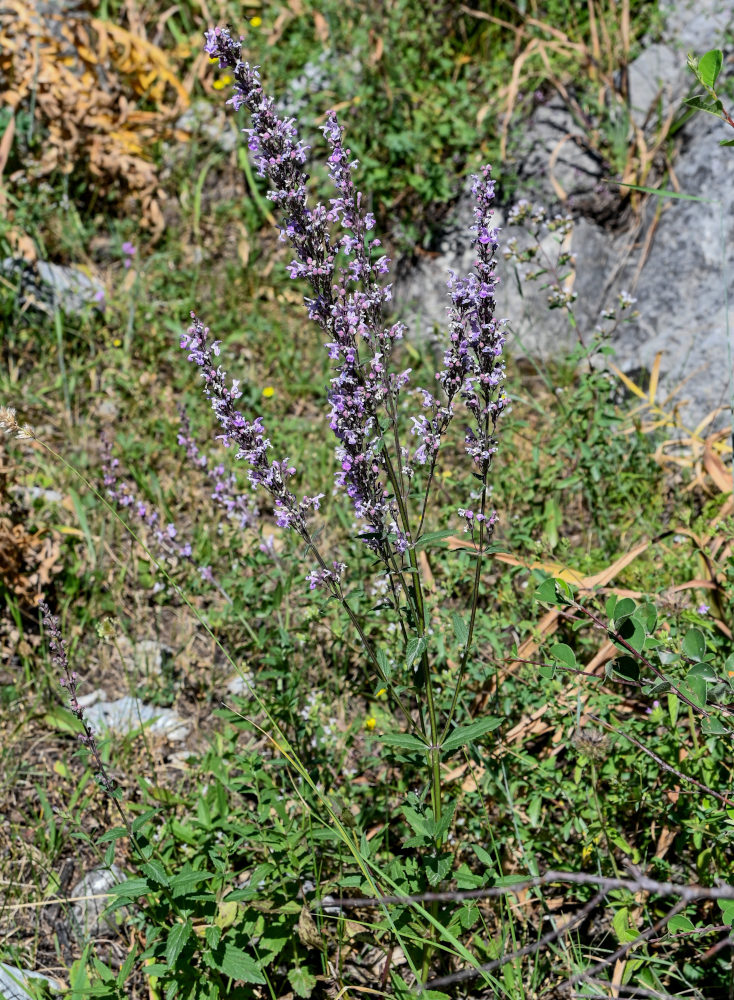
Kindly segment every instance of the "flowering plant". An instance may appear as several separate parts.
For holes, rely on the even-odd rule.
[[[299,535],[315,563],[307,578],[312,588],[322,587],[340,604],[358,633],[370,665],[407,721],[413,746],[425,750],[430,761],[432,802],[435,823],[441,819],[440,756],[452,727],[462,680],[472,645],[483,556],[487,551],[498,515],[489,506],[489,474],[497,445],[496,424],[505,406],[502,321],[495,318],[497,230],[491,224],[494,187],[489,166],[473,179],[475,273],[449,276],[449,341],[434,390],[416,389],[421,409],[410,417],[417,448],[405,443],[403,413],[412,371],[395,369],[396,346],[405,333],[402,323],[385,321],[385,305],[390,301],[389,262],[373,233],[375,222],[352,178],[356,167],[335,114],[329,113],[322,129],[329,149],[328,171],[337,193],[328,204],[310,202],[305,169],[309,148],[300,139],[295,121],[278,115],[275,101],[263,92],[258,71],[242,59],[241,45],[225,27],[207,32],[205,50],[233,77],[233,108],[245,107],[251,115],[248,144],[260,177],[270,180],[269,198],[281,212],[280,239],[289,243],[295,255],[288,268],[292,278],[306,281],[310,291],[304,300],[308,316],[323,331],[333,368],[328,400],[337,461],[335,491],[351,502],[358,538],[372,551],[386,573],[389,601],[400,622],[406,668],[415,670],[414,703],[409,703],[385,653],[369,639],[344,586],[345,563],[324,553],[311,526],[312,513],[319,510],[324,493],[298,498],[290,487],[297,471],[287,458],[270,459],[271,444],[261,417],[247,418],[236,406],[242,392],[218,362],[220,345],[197,315],[180,343],[199,370],[221,430],[220,439],[248,463],[250,484],[269,493],[277,523]],[[428,640],[430,622],[417,552],[436,538],[424,530],[439,452],[449,425],[461,405],[467,421],[465,447],[478,488],[478,509],[458,508],[476,547],[476,559],[469,621],[457,620],[454,627],[462,651],[448,716],[438,720]],[[467,727],[466,740],[493,727],[494,719]],[[463,735],[454,731],[450,746],[460,746]]]

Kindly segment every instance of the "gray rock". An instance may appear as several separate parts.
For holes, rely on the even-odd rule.
[[[104,916],[104,912],[111,899],[106,895],[112,886],[124,881],[126,876],[115,864],[108,868],[102,867],[93,869],[72,888],[71,893],[72,898],[86,897],[75,904],[71,913],[71,929],[78,941],[83,944],[93,937],[110,937],[118,934],[118,927],[115,917],[116,912]]]
[[[149,732],[162,735],[172,742],[184,741],[191,728],[173,710],[150,705],[130,696],[124,696],[113,701],[105,700],[105,691],[99,690],[78,700],[84,709],[86,719],[94,730],[109,730],[127,735],[144,727]]]
[[[580,335],[586,340],[598,324],[602,310],[614,307],[621,290],[634,295],[640,319],[617,328],[612,339],[618,365],[628,373],[650,368],[658,352],[662,352],[659,400],[679,389],[668,408],[679,401],[681,418],[692,428],[709,413],[729,403],[732,351],[727,321],[732,322],[727,305],[728,275],[734,274],[734,149],[719,147],[719,140],[734,137],[725,124],[706,114],[696,114],[684,125],[674,171],[682,192],[699,200],[664,199],[662,216],[656,224],[657,197],[649,198],[639,232],[632,228],[632,218],[618,219],[615,228],[609,226],[614,194],[600,198],[598,166],[580,142],[565,139],[558,150],[552,176],[569,197],[567,204],[575,219],[569,248],[576,256],[574,311]],[[686,69],[686,49],[700,53],[723,42],[725,25],[734,23],[734,10],[720,0],[696,0],[695,4],[667,4],[669,16],[664,42],[647,50],[633,66],[630,79],[633,101],[646,117],[645,102],[658,91],[660,80],[668,86],[667,93],[683,97],[693,78]],[[423,257],[395,289],[395,301],[412,328],[429,341],[436,326],[445,332],[447,299],[445,280],[449,269],[466,274],[474,257],[468,245],[468,228],[472,220],[472,200],[468,191],[460,200],[433,257]],[[546,293],[535,283],[519,287],[513,270],[502,259],[498,263],[497,315],[508,318],[508,353],[542,361],[565,355],[578,337],[561,310],[548,311]],[[549,158],[561,139],[580,128],[562,107],[537,108],[527,128],[527,155],[521,173],[528,198],[551,208],[557,195],[548,175]],[[502,244],[516,235],[497,212]],[[552,252],[554,242],[549,236],[544,245]]]
[[[18,286],[20,298],[24,305],[33,307],[50,314],[59,309],[71,314],[82,312],[86,306],[103,306],[105,291],[102,283],[77,269],[58,265],[43,261],[30,262],[22,258],[5,258],[0,263],[0,271]]]
[[[57,992],[63,989],[59,983],[40,973],[22,969],[0,962],[0,999],[5,1000],[26,1000],[34,995],[28,988],[28,980],[40,980],[48,984],[52,991]]]

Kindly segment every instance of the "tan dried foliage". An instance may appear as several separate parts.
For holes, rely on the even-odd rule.
[[[15,182],[47,176],[56,171],[70,173],[81,161],[107,190],[118,190],[122,201],[134,199],[140,202],[141,224],[157,236],[165,227],[161,207],[164,197],[150,153],[156,141],[172,133],[173,123],[190,101],[186,86],[181,82],[167,53],[144,37],[118,25],[99,20],[81,7],[64,8],[49,0],[4,0],[0,13],[0,104],[16,112],[33,108],[36,121],[45,133],[42,156],[11,177]]]

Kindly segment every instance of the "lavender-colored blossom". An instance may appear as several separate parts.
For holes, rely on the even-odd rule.
[[[192,313],[192,324],[181,338],[181,347],[189,352],[188,359],[198,366],[204,383],[204,393],[211,401],[212,408],[223,432],[218,437],[227,448],[233,445],[237,448],[236,458],[245,460],[249,465],[248,478],[253,486],[262,488],[272,496],[277,524],[282,527],[291,527],[306,540],[310,538],[306,522],[309,510],[319,508],[323,494],[312,497],[304,496],[300,503],[286,485],[297,471],[286,459],[269,462],[266,454],[272,445],[265,435],[265,429],[261,416],[249,422],[236,407],[236,402],[242,395],[236,380],[228,384],[225,370],[213,361],[219,354],[219,342],[211,340],[209,329]]]
[[[62,635],[58,618],[52,614],[48,605],[41,600],[38,607],[42,614],[42,622],[47,634],[54,667],[60,672],[59,683],[67,691],[69,708],[84,729],[78,736],[78,741],[89,750],[94,760],[96,771],[96,778],[99,784],[108,791],[113,791],[117,783],[109,775],[101,758],[94,731],[84,716],[84,711],[78,700],[77,694],[78,674],[69,667],[67,644]]]
[[[207,455],[202,453],[191,433],[190,424],[185,408],[179,407],[180,428],[177,439],[179,444],[185,448],[187,457],[194,466],[206,471],[212,489],[211,498],[241,530],[252,527],[256,522],[259,512],[254,495],[242,492],[238,487],[237,479],[234,473],[227,470],[222,463],[212,464]]]
[[[454,398],[459,394],[473,418],[473,424],[467,431],[465,439],[467,451],[485,478],[496,447],[495,431],[497,419],[508,402],[502,386],[505,376],[502,352],[505,341],[504,322],[495,318],[495,253],[498,247],[497,231],[491,224],[494,185],[488,165],[480,175],[473,178],[472,191],[476,202],[473,245],[476,249],[475,273],[460,278],[452,273],[449,283],[452,304],[449,310],[450,345],[444,356],[444,367],[436,376],[444,389],[451,411]]]
[[[161,525],[158,513],[147,503],[137,496],[136,488],[132,484],[118,479],[119,460],[112,455],[111,442],[104,436],[102,442],[102,465],[103,481],[108,498],[125,512],[132,513],[145,528],[156,545],[161,556],[168,560],[177,558],[190,559],[192,550],[190,543],[174,544],[178,533],[175,525],[171,522]]]
[[[331,569],[324,567],[312,571],[305,577],[312,591],[318,587],[329,586],[333,583],[340,584],[342,575],[346,568],[346,564],[338,561],[333,561]]]
[[[321,204],[309,206],[304,166],[309,148],[300,139],[293,119],[279,119],[273,99],[263,94],[257,69],[242,61],[240,41],[234,41],[227,29],[216,28],[206,33],[206,52],[218,58],[220,67],[234,71],[234,94],[229,103],[249,110],[252,122],[248,144],[260,176],[267,176],[272,186],[269,197],[282,212],[281,239],[289,241],[297,256],[288,267],[291,277],[307,280],[313,294],[305,299],[308,314],[327,334],[326,348],[336,365],[329,396],[331,406],[330,425],[337,439],[338,470],[335,484],[351,498],[357,517],[368,524],[363,538],[385,558],[389,555],[388,537],[394,535],[398,551],[408,545],[397,525],[397,509],[388,489],[384,454],[375,446],[381,435],[378,412],[382,406],[393,415],[397,395],[409,380],[409,371],[397,375],[387,370],[394,342],[402,336],[402,324],[383,325],[382,307],[391,297],[391,288],[379,282],[388,271],[389,259],[375,253],[381,244],[369,235],[374,227],[374,217],[364,209],[362,195],[355,190],[351,176],[357,164],[343,144],[343,132],[332,112],[322,129],[331,150],[327,164],[338,195],[327,208]],[[345,230],[339,239],[332,239],[331,227]]]

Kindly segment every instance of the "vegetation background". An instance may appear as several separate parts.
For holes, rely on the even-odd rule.
[[[698,895],[679,902],[625,878],[716,887],[732,883],[731,608],[734,571],[730,452],[725,436],[681,427],[673,403],[658,399],[656,372],[643,387],[620,378],[583,349],[553,367],[507,361],[512,411],[505,419],[492,481],[500,547],[483,572],[476,643],[462,695],[463,721],[491,716],[498,727],[444,761],[443,780],[453,802],[436,868],[436,831],[427,826],[421,757],[383,738],[400,728],[383,691],[366,678],[359,645],[332,605],[309,591],[303,554],[263,507],[238,499],[250,527],[220,517],[211,501],[212,481],[180,444],[182,412],[201,451],[224,463],[231,496],[247,492],[246,478],[213,443],[211,418],[177,344],[192,308],[206,315],[253,413],[263,413],[276,449],[304,472],[306,492],[325,491],[323,532],[348,550],[352,579],[371,574],[366,555],[350,542],[351,518],[329,497],[334,451],[324,432],[328,361],[318,335],[303,322],[302,291],[286,277],[290,252],[277,240],[265,187],[249,167],[241,117],[224,108],[230,85],[202,51],[203,30],[229,20],[283,111],[296,116],[314,149],[313,191],[327,198],[319,126],[328,108],[337,108],[382,238],[401,266],[430,249],[443,215],[482,162],[493,162],[503,205],[515,196],[514,138],[536,102],[559,92],[585,117],[589,139],[615,178],[644,185],[646,162],[631,126],[619,132],[625,67],[658,22],[656,4],[624,0],[422,4],[411,0],[270,3],[6,0],[0,11],[0,242],[1,400],[34,428],[35,442],[6,436],[0,454],[1,723],[0,934],[3,961],[53,976],[74,997],[412,996],[416,984],[484,963],[485,974],[432,987],[424,996],[732,997],[732,901]],[[189,729],[183,745],[148,727],[102,733],[102,753],[121,798],[101,790],[48,656],[36,605],[42,595],[62,622],[82,695],[97,691],[174,711]],[[469,547],[455,514],[472,489],[456,461],[445,468],[431,527],[454,530],[420,560],[435,602],[444,700],[451,698],[453,615],[466,609]],[[112,897],[109,922],[82,927],[72,890],[88,871],[113,864],[135,877]],[[374,884],[401,894],[489,889],[485,899],[339,908],[333,898],[374,896]],[[403,350],[419,384],[431,384],[438,359],[430,344],[408,339]],[[105,498],[112,450],[119,478],[146,509],[118,510]],[[549,869],[619,880],[611,886],[526,883]],[[387,613],[367,584],[355,599],[376,630]],[[76,302],[41,281],[44,261],[72,270],[55,274],[77,290]],[[158,538],[153,514],[176,529],[176,546]]]

